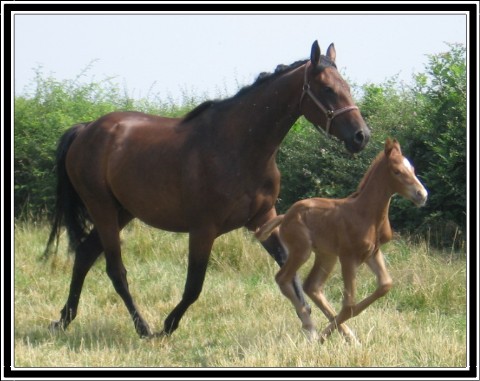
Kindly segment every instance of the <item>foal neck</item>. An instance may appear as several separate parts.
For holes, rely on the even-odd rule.
[[[391,188],[388,182],[389,173],[388,168],[387,158],[383,152],[378,155],[361,181],[357,190],[349,197],[355,205],[358,211],[364,215],[372,218],[380,223],[387,219],[390,200],[393,195]]]

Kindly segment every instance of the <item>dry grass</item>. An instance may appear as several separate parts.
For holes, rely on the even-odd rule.
[[[394,280],[394,287],[391,292],[349,323],[362,343],[358,346],[349,345],[336,333],[323,345],[308,341],[302,332],[293,308],[281,294],[273,280],[277,266],[247,232],[237,231],[220,238],[216,243],[201,298],[187,311],[178,329],[170,338],[147,340],[138,339],[125,306],[115,292],[104,270],[104,260],[100,259],[87,277],[82,295],[78,317],[65,332],[53,334],[46,328],[50,321],[58,318],[68,292],[72,259],[62,253],[66,243],[52,261],[44,263],[38,261],[49,233],[45,226],[17,225],[15,231],[15,249],[14,364],[18,367],[317,367],[466,367],[467,356],[466,341],[466,267],[464,254],[446,255],[432,251],[424,244],[411,244],[399,239],[385,247],[389,269]],[[132,293],[144,316],[155,331],[160,330],[165,317],[180,299],[185,281],[187,237],[158,231],[137,223],[123,233],[124,257]],[[342,285],[338,270],[327,285],[327,294],[338,309],[341,298]],[[375,278],[366,270],[359,273],[358,299],[375,288]],[[319,329],[326,325],[326,318],[314,307],[313,315]]]

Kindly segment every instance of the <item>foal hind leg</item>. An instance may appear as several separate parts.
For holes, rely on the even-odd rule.
[[[306,279],[304,283],[304,290],[307,294],[321,310],[330,322],[334,320],[336,314],[333,308],[327,300],[323,291],[325,284],[337,261],[337,256],[332,256],[322,255],[316,252],[315,262],[313,267]],[[352,330],[344,323],[338,325],[339,332],[349,341],[356,343],[359,343]]]
[[[50,326],[50,330],[65,329],[76,316],[80,297],[86,275],[103,251],[103,247],[99,238],[97,230],[94,228],[85,239],[76,249],[69,294],[66,303],[61,311],[61,316],[59,321],[52,322]],[[122,228],[131,221],[132,216],[125,212],[119,216],[119,226]]]
[[[267,240],[261,242],[262,245],[273,258],[280,267],[284,265],[287,259],[287,253],[283,247],[281,243],[279,238],[278,231],[274,231]],[[305,299],[304,294],[302,290],[301,284],[297,274],[296,273],[292,279],[292,286],[296,295],[296,296],[307,310],[310,315],[311,312],[311,308]]]
[[[297,242],[293,245],[287,246],[289,254],[285,263],[276,275],[275,279],[281,291],[291,302],[295,308],[297,315],[302,323],[302,328],[307,331],[309,338],[315,339],[317,336],[314,325],[310,315],[310,311],[300,299],[294,289],[293,284],[293,280],[297,271],[309,258],[311,250],[310,244],[305,240],[299,237]]]

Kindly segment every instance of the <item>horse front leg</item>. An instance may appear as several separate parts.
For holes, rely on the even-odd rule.
[[[177,328],[182,317],[186,311],[198,298],[202,290],[208,263],[213,243],[216,237],[216,230],[212,228],[204,228],[190,232],[189,241],[189,252],[187,276],[184,292],[181,300],[164,321],[164,330],[155,336],[163,336],[172,334]]]

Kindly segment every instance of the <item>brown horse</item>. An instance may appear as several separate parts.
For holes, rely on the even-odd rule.
[[[322,332],[320,336],[322,342],[337,328],[348,339],[357,341],[352,331],[343,323],[350,318],[356,316],[376,300],[386,294],[391,287],[392,281],[387,271],[380,246],[393,238],[388,216],[390,198],[397,193],[419,206],[423,206],[427,199],[427,191],[415,176],[414,169],[406,158],[402,155],[399,143],[388,139],[385,144],[385,149],[376,158],[360,183],[357,191],[345,199],[335,199],[315,198],[302,200],[294,204],[285,215],[278,216],[268,222],[256,232],[257,238],[263,241],[279,226],[280,240],[288,254],[287,260],[275,277],[282,292],[293,304],[305,330],[313,337],[317,336],[309,313],[292,288],[291,282],[300,266],[306,262],[313,250],[315,254],[315,261],[303,287],[307,294],[329,319],[330,323]],[[339,257],[344,285],[343,307],[337,316],[324,296],[323,289],[327,279]],[[355,278],[357,269],[364,261],[377,276],[378,287],[372,294],[355,305]]]
[[[279,191],[280,175],[275,162],[278,147],[295,121],[303,114],[312,123],[329,127],[329,132],[345,143],[350,152],[359,152],[367,144],[370,132],[350,95],[349,88],[336,69],[334,45],[330,45],[324,57],[316,41],[312,46],[310,59],[285,66],[281,64],[273,74],[262,74],[254,84],[241,90],[234,97],[221,101],[209,101],[200,105],[183,118],[166,118],[135,112],[113,112],[95,121],[74,126],[65,133],[60,142],[57,153],[57,174],[58,178],[56,212],[47,250],[58,236],[62,225],[66,226],[75,257],[69,295],[59,320],[51,324],[53,329],[66,328],[76,315],[81,291],[86,274],[103,251],[106,259],[106,270],[117,292],[121,296],[133,319],[137,333],[143,337],[152,335],[151,330],[139,312],[129,291],[125,269],[121,257],[119,232],[135,217],[154,227],[170,231],[189,233],[189,253],[186,285],[181,301],[166,318],[162,334],[172,334],[189,306],[197,299],[201,291],[213,242],[219,235],[244,226],[253,231],[276,215],[275,204]],[[281,266],[286,258],[276,235],[262,244]],[[294,287],[303,301],[301,289],[297,281]]]

